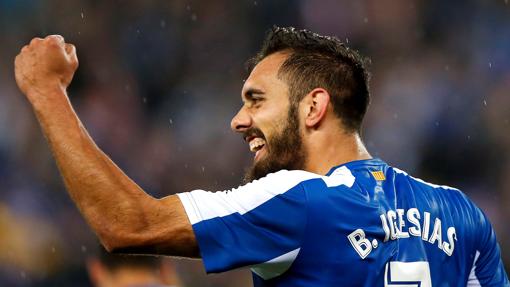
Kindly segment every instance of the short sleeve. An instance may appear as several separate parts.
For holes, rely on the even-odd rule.
[[[245,266],[251,266],[267,263],[272,263],[276,273],[283,273],[292,263],[298,254],[307,219],[307,198],[302,182],[318,176],[304,171],[291,171],[283,170],[229,191],[211,192],[199,190],[178,194],[193,227],[207,273],[221,272]]]
[[[496,239],[496,235],[486,215],[477,207],[475,207],[476,216],[475,217],[477,229],[475,231],[479,236],[476,237],[479,239],[475,253],[473,265],[467,286],[501,286],[510,287],[510,285],[501,257],[501,251]]]

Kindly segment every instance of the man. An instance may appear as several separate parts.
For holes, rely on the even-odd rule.
[[[92,283],[97,287],[147,287],[182,286],[176,272],[174,267],[170,262],[162,260],[162,258],[145,256],[127,256],[107,253],[101,246],[98,255],[92,258],[87,261],[87,270]]]
[[[65,92],[78,65],[75,48],[58,35],[35,40],[23,48],[15,63],[17,83],[30,102],[50,145],[71,197],[109,251],[132,253],[148,253],[202,258],[207,272],[220,272],[244,266],[251,267],[255,286],[443,286],[510,286],[503,265],[493,229],[484,214],[458,190],[426,183],[371,157],[360,139],[360,127],[369,102],[368,77],[362,57],[333,38],[291,28],[274,28],[268,36],[259,54],[252,60],[253,68],[242,90],[243,107],[232,121],[232,128],[241,134],[255,155],[253,165],[246,178],[249,183],[232,190],[214,193],[198,190],[158,199],[151,198],[132,181],[95,145],[73,111]]]

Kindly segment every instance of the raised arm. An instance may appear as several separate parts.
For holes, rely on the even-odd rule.
[[[46,137],[70,195],[89,224],[94,229],[104,246],[110,251],[136,253],[159,254],[192,257],[198,257],[198,248],[190,222],[178,197],[174,195],[158,200],[148,195],[102,152],[90,137],[74,111],[67,96],[66,89],[70,83],[78,66],[76,51],[73,45],[65,43],[61,36],[53,35],[42,39],[36,38],[23,48],[15,61],[15,75],[18,86],[28,99],[32,106],[43,132]]]

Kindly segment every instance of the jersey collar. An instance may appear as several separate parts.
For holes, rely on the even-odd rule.
[[[349,162],[339,165],[332,167],[326,175],[326,176],[330,176],[335,170],[343,166],[347,167],[348,169],[352,169],[360,165],[365,165],[363,166],[370,165],[374,166],[376,165],[380,166],[381,165],[386,165],[386,163],[380,159],[378,158],[370,158],[372,159],[357,160]]]

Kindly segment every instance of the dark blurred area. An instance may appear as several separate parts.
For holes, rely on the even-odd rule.
[[[168,257],[142,256],[134,256],[130,255],[109,253],[103,248],[99,247],[97,251],[97,255],[92,257],[87,260],[87,268],[90,279],[94,287],[164,287],[162,286],[174,287],[183,286],[174,266]]]
[[[16,87],[13,74],[13,61],[19,50],[35,36],[60,34],[77,46],[80,67],[68,92],[74,107],[98,145],[151,195],[158,197],[194,189],[220,190],[239,185],[245,168],[252,160],[245,142],[229,129],[230,119],[241,105],[240,92],[245,77],[244,62],[256,52],[267,30],[273,25],[289,25],[335,36],[372,59],[371,103],[364,127],[364,139],[372,154],[425,180],[460,188],[485,210],[495,227],[507,269],[510,265],[510,186],[508,182],[510,175],[510,4],[508,0],[484,1],[480,0],[428,1],[419,0],[303,1],[180,1],[63,1],[0,0],[0,286],[91,286],[84,266],[96,245],[96,238],[70,200],[30,107]],[[174,260],[175,265],[185,286],[250,286],[251,278],[247,270],[206,277],[200,261]]]

